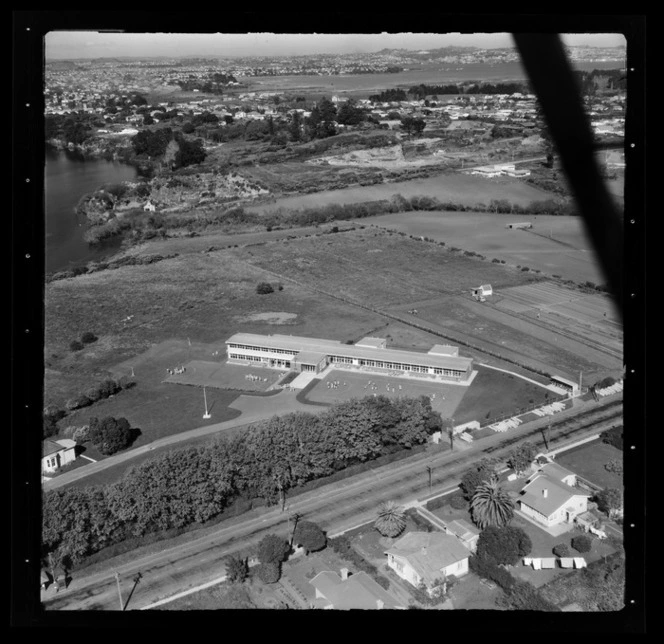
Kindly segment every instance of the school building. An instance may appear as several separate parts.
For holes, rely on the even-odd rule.
[[[286,335],[262,335],[237,332],[226,341],[228,362],[239,364],[259,364],[266,367],[301,372],[308,371],[318,373],[330,365],[341,368],[380,373],[388,372],[395,376],[412,376],[430,380],[466,381],[471,377],[473,360],[459,356],[457,347],[446,345],[435,345],[426,353],[386,348],[386,339],[367,337],[354,344],[347,344],[337,341]]]

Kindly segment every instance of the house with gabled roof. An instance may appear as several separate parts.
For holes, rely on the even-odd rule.
[[[528,517],[547,527],[558,526],[568,524],[571,528],[577,516],[587,512],[589,495],[576,487],[576,474],[559,465],[554,463],[548,463],[530,477],[521,491],[517,499],[520,511]]]
[[[73,462],[76,458],[75,448],[76,442],[70,439],[60,439],[58,440],[44,440],[42,450],[42,474],[51,473],[67,464]]]
[[[431,591],[451,577],[459,577],[468,573],[468,562],[471,552],[455,535],[437,532],[410,532],[394,542],[390,548],[385,551],[388,558],[388,566],[394,570],[396,574],[416,587],[423,584]]]
[[[316,608],[346,610],[355,609],[405,609],[406,607],[383,588],[365,572],[349,573],[348,569],[342,568],[341,575],[333,571],[323,571],[316,575],[309,583],[314,586],[316,595],[313,607]]]

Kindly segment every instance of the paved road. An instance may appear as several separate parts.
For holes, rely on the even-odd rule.
[[[163,543],[158,552],[143,548],[101,564],[102,570],[87,573],[83,571],[76,576],[68,588],[55,595],[46,590],[42,599],[47,610],[117,610],[118,603],[117,588],[114,573],[118,571],[125,598],[133,585],[132,578],[140,571],[143,577],[131,599],[129,610],[140,608],[181,591],[213,580],[224,573],[224,557],[233,552],[244,552],[268,533],[288,534],[290,524],[288,514],[296,512],[319,524],[332,535],[372,520],[379,502],[390,499],[406,505],[429,493],[427,466],[433,469],[432,492],[441,492],[456,484],[469,463],[489,451],[493,457],[509,452],[516,437],[533,439],[532,433],[547,425],[550,419],[544,418],[525,424],[507,433],[488,437],[460,450],[421,454],[297,496],[289,501],[289,512],[283,514],[279,508],[262,508],[223,523]],[[553,427],[551,440],[560,439],[570,440],[597,433],[616,422],[615,418],[597,422],[571,435],[571,429],[559,430]],[[617,398],[601,400],[599,404],[585,403],[557,415],[556,419],[573,419],[578,413],[594,409],[608,416],[610,411],[604,408]],[[508,440],[510,445],[500,448]]]

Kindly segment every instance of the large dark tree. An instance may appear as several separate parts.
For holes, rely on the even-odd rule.
[[[247,577],[249,572],[247,559],[234,556],[228,556],[226,563],[226,574],[229,581],[239,583],[244,582]]]
[[[508,464],[517,474],[521,474],[523,472],[529,467],[533,460],[535,455],[535,446],[531,443],[526,441],[512,450],[509,455]]]
[[[206,157],[206,153],[204,149],[202,140],[198,139],[192,141],[182,138],[178,141],[179,149],[175,156],[175,163],[176,167],[184,167],[195,164],[202,163]]]
[[[123,418],[106,417],[101,420],[94,418],[90,418],[89,429],[89,439],[99,450],[103,455],[111,455],[129,446],[136,437],[136,430],[132,429],[127,419]]]
[[[408,134],[416,136],[420,135],[423,131],[426,125],[425,121],[421,118],[409,116],[406,116],[401,119],[401,128]]]
[[[324,549],[327,543],[327,539],[323,530],[315,523],[307,521],[299,521],[293,535],[293,543],[304,548],[306,555],[310,552],[314,552]]]
[[[495,473],[495,466],[494,462],[487,459],[482,459],[477,465],[473,465],[470,469],[466,471],[462,477],[460,485],[465,498],[470,502],[476,489],[479,484],[490,479]]]
[[[336,120],[337,113],[335,105],[327,98],[322,98],[311,111],[311,113],[307,120],[307,124],[311,138],[326,138],[336,134],[336,129],[334,123]]]
[[[365,116],[365,112],[362,108],[358,107],[357,103],[354,99],[350,99],[342,104],[338,111],[337,118],[337,122],[344,125],[357,125],[363,121]]]
[[[173,137],[173,131],[169,128],[162,128],[155,130],[143,130],[139,132],[131,140],[134,150],[137,155],[145,154],[151,157],[155,157],[163,155],[169,143]]]
[[[612,518],[623,506],[623,495],[621,491],[615,488],[607,488],[597,493],[595,498],[599,510],[607,514]]]
[[[484,560],[494,564],[515,565],[520,558],[528,555],[532,549],[532,543],[528,535],[523,529],[511,526],[499,527],[491,526],[481,532],[477,545],[477,556]]]
[[[290,546],[286,540],[274,534],[268,534],[258,543],[258,558],[261,563],[280,563],[285,561],[290,550]]]

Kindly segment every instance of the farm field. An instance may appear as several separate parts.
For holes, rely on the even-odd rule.
[[[533,201],[551,199],[551,194],[529,184],[508,178],[487,179],[482,177],[456,173],[448,173],[422,179],[413,179],[401,182],[394,182],[365,186],[356,186],[343,189],[279,198],[270,203],[247,207],[247,211],[267,213],[280,208],[291,210],[319,207],[330,204],[346,204],[388,199],[397,194],[407,198],[415,196],[427,196],[470,206],[482,203],[489,204],[492,199],[505,199],[524,206]],[[407,216],[413,213],[395,214],[396,217]]]
[[[548,328],[545,320],[530,319],[514,314],[506,314],[496,309],[491,302],[497,295],[491,296],[486,303],[477,303],[469,295],[461,296],[444,296],[388,309],[390,313],[408,318],[407,310],[414,305],[418,312],[415,318],[419,327],[438,331],[459,342],[463,342],[492,354],[497,354],[517,363],[527,365],[533,370],[576,378],[580,369],[588,375],[621,368],[622,362],[613,355],[585,345],[577,339],[568,337]]]
[[[589,346],[599,347],[621,358],[623,347],[623,336],[622,325],[617,308],[611,296],[604,294],[585,293],[549,282],[504,289],[493,301],[498,309],[532,319],[545,320],[547,326],[575,336]]]
[[[412,240],[380,230],[365,229],[330,235],[323,238],[308,238],[254,247],[241,254],[248,264],[256,268],[261,268],[311,287],[370,307],[387,307],[417,301],[437,295],[466,292],[480,283],[492,283],[494,288],[520,285],[538,280],[534,275],[525,275],[505,267],[456,254],[436,245]]]
[[[582,219],[578,217],[540,215],[535,216],[495,214],[472,212],[413,212],[380,215],[363,219],[362,224],[384,227],[411,235],[429,237],[453,246],[483,254],[489,259],[501,259],[512,265],[527,266],[549,275],[556,275],[579,282],[591,281],[598,284],[604,283],[604,279],[595,257],[592,244],[585,232]],[[505,227],[508,222],[528,221],[533,224],[532,230],[510,230]],[[483,178],[476,178],[482,181],[491,181]],[[491,198],[510,198],[495,196]]]
[[[599,440],[591,443],[587,443],[575,449],[564,452],[556,457],[556,462],[576,473],[581,477],[603,488],[609,487],[623,489],[623,478],[621,474],[607,471],[603,465],[613,460],[623,461],[623,452],[613,446],[604,443]]]

